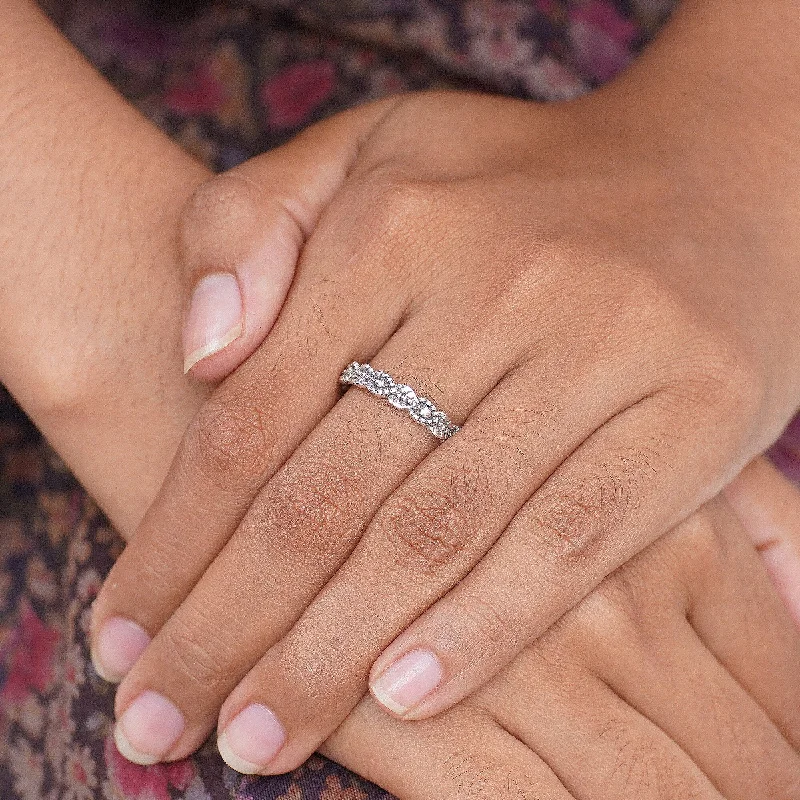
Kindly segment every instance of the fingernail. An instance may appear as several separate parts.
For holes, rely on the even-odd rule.
[[[278,753],[286,741],[286,733],[280,722],[270,709],[260,704],[252,704],[238,714],[218,737],[217,743],[219,752],[225,762],[233,769],[244,774],[256,774],[266,767]]]
[[[119,617],[113,617],[104,623],[97,635],[90,654],[96,673],[105,680],[114,683],[120,682],[129,671],[150,642],[150,637],[142,627],[132,621]]]
[[[386,708],[396,714],[402,716],[419,704],[432,691],[437,687],[443,677],[443,669],[439,660],[433,652],[426,650],[413,650],[396,661],[383,672],[370,686],[370,690],[375,699]]]
[[[235,276],[229,273],[214,273],[206,276],[198,282],[193,293],[184,329],[184,374],[201,360],[222,350],[242,335],[242,298],[238,282]]]
[[[177,707],[165,697],[153,691],[145,691],[127,708],[115,726],[114,735],[117,748],[122,755],[131,762],[142,765],[151,765],[159,762],[168,754],[180,737],[185,727],[183,716]]]

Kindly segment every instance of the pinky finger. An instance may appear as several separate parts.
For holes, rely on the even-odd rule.
[[[800,628],[800,491],[765,458],[757,458],[724,490],[728,500],[757,549],[772,581],[796,623]]]
[[[469,574],[399,635],[371,667],[370,690],[377,701],[393,714],[407,720],[428,718],[459,702],[486,682],[613,572],[686,515],[686,496],[711,483],[696,449],[704,439],[682,429],[683,423],[664,415],[666,405],[658,399],[645,400],[629,408],[598,429],[558,468],[520,510],[491,549]],[[673,475],[683,475],[681,490],[676,494]],[[697,507],[710,497],[694,497],[690,502]],[[720,489],[706,489],[715,495]]]

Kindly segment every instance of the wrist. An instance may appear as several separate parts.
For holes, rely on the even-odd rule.
[[[32,4],[21,1],[3,5],[0,14],[0,107],[6,109],[0,133],[0,294],[0,377],[81,481],[123,532],[131,531],[159,487],[184,428],[202,398],[202,391],[182,377],[180,345],[182,289],[175,242],[179,212],[196,186],[209,174],[132,108],[60,36]],[[59,75],[60,93],[52,94],[52,75]]]
[[[559,110],[583,154],[575,158],[597,165],[633,197],[628,201],[640,222],[633,236],[654,236],[653,253],[663,275],[674,280],[683,292],[734,330],[764,371],[765,383],[784,408],[796,409],[800,398],[800,273],[796,267],[800,254],[800,91],[795,77],[800,69],[800,52],[794,47],[800,26],[795,3],[778,0],[746,9],[718,0],[684,0],[660,38],[617,81]]]
[[[73,296],[72,322],[63,315],[49,323],[49,336],[60,337],[57,359],[39,358],[35,375],[42,397],[22,404],[123,535],[132,533],[161,484],[185,428],[207,394],[207,389],[183,376],[180,334],[183,305],[183,288],[176,243],[178,219],[184,203],[207,174],[181,153],[178,158],[163,159],[152,174],[142,166],[129,186],[117,184],[114,196],[126,198],[128,213],[114,220],[102,241],[79,249],[69,273],[87,275],[87,284]]]

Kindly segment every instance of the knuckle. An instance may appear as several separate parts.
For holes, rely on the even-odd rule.
[[[682,554],[701,565],[701,569],[705,571],[711,566],[721,566],[728,552],[728,545],[726,539],[725,526],[719,525],[714,510],[716,505],[720,505],[721,501],[712,501],[714,505],[710,504],[696,512],[690,517],[679,525],[671,535],[665,541]]]
[[[222,635],[211,621],[188,611],[184,611],[172,617],[168,624],[162,630],[159,636],[163,652],[169,654],[171,672],[180,676],[185,685],[192,690],[200,690],[204,696],[212,696],[222,692],[226,689],[228,666],[231,662],[232,651],[224,642]]]
[[[738,433],[743,425],[750,425],[753,418],[762,411],[767,402],[768,384],[762,370],[755,363],[751,355],[729,338],[706,330],[692,329],[693,342],[684,348],[683,367],[678,383],[670,388],[678,398],[680,411],[684,412],[688,404],[696,415],[705,410],[703,415],[715,420],[722,419],[728,429]]]
[[[550,239],[542,242],[539,260],[546,264],[558,264],[560,269],[550,272],[550,296],[558,292],[559,307],[566,301],[569,308],[583,324],[574,327],[585,344],[587,335],[592,337],[592,352],[607,353],[644,353],[652,360],[654,345],[653,331],[658,331],[657,343],[666,339],[672,331],[682,329],[676,318],[680,313],[674,293],[668,290],[653,271],[626,260],[608,259],[605,253],[601,255],[593,248],[588,250],[569,239]],[[560,295],[567,295],[564,302]]]
[[[710,409],[712,416],[722,414],[729,418],[753,413],[763,405],[767,388],[765,376],[750,352],[733,336],[699,316],[696,310],[649,270],[635,269],[625,273],[623,285],[616,281],[611,310],[616,328],[629,340],[635,343],[635,350],[644,352],[652,370],[655,366],[659,374],[672,376],[666,383],[682,402],[678,404],[683,410],[688,402],[699,412],[703,408]],[[654,347],[661,357],[653,363]],[[650,332],[658,331],[657,340]]]
[[[650,451],[643,449],[622,453],[584,473],[578,479],[551,489],[543,488],[533,515],[534,528],[537,535],[545,539],[546,550],[560,560],[586,557],[590,551],[599,546],[632,516],[640,506],[641,474],[652,469],[653,455]]]
[[[362,483],[352,468],[342,463],[336,463],[330,458],[317,454],[312,461],[301,466],[289,465],[282,470],[267,502],[268,510],[272,523],[269,527],[277,531],[287,552],[296,552],[304,559],[311,553],[325,559],[332,556],[340,556],[343,548],[347,546],[346,536],[329,534],[334,531],[341,533],[354,524],[358,525],[365,513],[365,506],[358,500],[364,495]]]
[[[252,237],[257,234],[262,215],[261,210],[263,201],[255,185],[232,172],[210,178],[196,189],[182,211],[179,223],[179,242],[181,251],[187,261],[193,263],[201,261],[223,267],[245,254],[244,249],[250,246]]]
[[[389,543],[399,562],[407,566],[413,566],[425,573],[436,573],[458,558],[468,545],[469,532],[472,526],[459,503],[449,494],[429,491],[420,497],[406,492],[394,498],[383,508],[373,524],[383,539]]]
[[[432,218],[440,206],[439,197],[443,190],[432,183],[406,177],[397,165],[384,165],[352,181],[345,196],[351,198],[351,203],[345,205],[354,212],[349,214],[352,226],[353,254],[362,251],[364,243],[369,242],[369,258],[363,257],[364,267],[374,270],[376,256],[380,258],[383,271],[392,269],[396,272],[412,259],[408,253],[415,253],[420,249],[419,230],[425,230],[423,223]],[[369,214],[364,214],[363,208],[369,208]],[[375,250],[379,242],[380,250]]]
[[[745,363],[723,364],[721,358],[716,358],[716,363],[706,365],[704,369],[687,379],[684,388],[684,399],[706,406],[713,410],[732,411],[734,415],[748,418],[763,405],[765,398],[765,386],[760,376]]]
[[[408,221],[423,218],[431,212],[436,196],[434,184],[415,178],[408,177],[398,166],[387,166],[373,170],[365,180],[370,197],[378,214],[377,219],[394,229]]]
[[[701,774],[687,769],[679,758],[660,741],[630,725],[630,720],[612,715],[604,724],[600,732],[600,739],[610,751],[609,788],[614,787],[624,797],[659,797],[666,800],[677,797],[686,798],[705,798],[709,796]]]
[[[254,402],[241,399],[236,400],[219,398],[211,401],[198,413],[190,429],[200,467],[213,482],[228,487],[243,483],[247,485],[262,478],[271,464],[272,442],[267,433],[266,410]]]
[[[688,580],[688,570],[698,568],[691,547],[680,546],[680,556],[684,563],[677,563],[670,538],[673,534],[668,534],[610,574],[572,609],[560,622],[563,632],[576,644],[593,642],[592,650],[597,653],[613,653],[620,648],[637,651],[640,660],[656,664],[665,632],[683,623],[688,605],[687,586],[692,582]]]
[[[290,537],[312,530],[337,527],[343,516],[345,500],[342,485],[333,485],[327,481],[319,484],[309,483],[294,486],[293,490],[283,498],[281,513],[285,527]]]
[[[249,553],[265,553],[265,541],[269,552],[281,551],[282,558],[295,567],[300,574],[308,574],[310,563],[316,570],[337,568],[345,554],[352,548],[354,540],[359,537],[380,500],[374,493],[374,486],[365,486],[363,465],[356,461],[337,458],[336,454],[324,448],[308,448],[306,452],[289,460],[268,483],[248,512],[237,533],[241,546]]]
[[[748,422],[763,409],[767,400],[767,384],[763,374],[754,366],[750,359],[741,354],[726,354],[727,362],[720,357],[716,359],[719,366],[707,376],[706,383],[708,393],[713,401],[727,407],[733,406],[734,415]]]
[[[628,586],[615,579],[608,579],[602,583],[567,615],[559,622],[557,639],[564,638],[570,642],[580,643],[580,648],[584,649],[590,643],[590,651],[594,653],[604,653],[623,645],[627,650],[636,649],[641,653],[645,653],[643,630],[640,616],[636,609],[636,605]]]
[[[712,501],[680,524],[655,544],[652,557],[668,564],[670,569],[684,585],[688,594],[687,602],[695,601],[723,583],[730,574],[730,560],[732,553],[732,542],[728,541],[729,529],[728,524],[721,524],[715,509],[720,505],[719,501]]]

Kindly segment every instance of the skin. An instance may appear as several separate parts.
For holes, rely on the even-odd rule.
[[[729,797],[760,795],[794,797],[798,720],[795,715],[797,638],[754,553],[723,499],[620,572],[542,639],[540,650],[529,648],[479,695],[435,720],[410,724],[391,719],[365,698],[325,746],[325,751],[405,798],[580,798],[608,790],[607,797],[717,796],[730,784]],[[205,394],[180,376],[179,314],[181,295],[174,231],[183,202],[207,174],[121,103],[27,3],[9,1],[0,10],[0,64],[0,86],[3,101],[40,98],[36,113],[10,114],[1,133],[0,179],[10,190],[0,195],[0,219],[8,220],[20,203],[25,212],[3,227],[3,377],[103,503],[122,532],[129,535],[155,495],[185,424]],[[746,473],[739,495],[750,512],[770,517],[770,535],[783,542],[796,540],[797,495],[766,466],[759,476]],[[700,718],[719,722],[713,732],[691,729],[678,745],[675,740],[687,721],[657,703],[678,686]],[[663,659],[664,671],[637,695],[619,684],[604,691],[598,677],[611,682],[646,663],[646,656]],[[667,657],[684,651],[696,665],[715,653],[722,665],[686,686],[686,672]],[[94,126],[95,136],[84,150],[79,136],[64,151],[46,132],[80,123]],[[42,76],[59,74],[74,105],[52,107]],[[722,758],[702,749],[721,732]],[[617,622],[618,646],[607,642],[609,614]],[[536,717],[517,718],[522,703],[536,710]],[[149,218],[154,207],[163,214],[155,223]],[[746,688],[732,690],[732,675]],[[140,179],[150,164],[153,180]],[[747,719],[746,737],[736,726]]]
[[[323,166],[319,183],[283,186],[272,153],[199,190],[184,221],[191,274],[195,279],[271,249],[290,254],[268,269],[292,269],[292,257],[303,249],[289,296],[263,346],[257,331],[274,320],[259,316],[242,279],[247,330],[197,372],[208,378],[253,354],[214,394],[190,426],[163,489],[97,600],[95,643],[109,619],[131,620],[141,628],[142,656],[110,677],[123,677],[116,703],[132,759],[178,759],[253,704],[270,709],[281,745],[268,760],[248,764],[248,771],[283,772],[303,762],[357,705],[369,685],[389,711],[410,720],[434,716],[474,692],[624,563],[715,495],[779,434],[797,407],[800,326],[796,325],[798,231],[794,188],[798,175],[796,56],[785,33],[799,25],[790,3],[773,2],[749,11],[748,28],[730,3],[687,1],[660,42],[618,82],[570,105],[549,107],[477,95],[428,94],[366,108],[312,130],[282,156]],[[368,361],[431,398],[464,428],[444,445],[363,391],[336,392],[338,374],[351,360]],[[374,686],[393,660],[420,649],[433,653],[442,673],[440,682],[413,706],[394,708]],[[227,211],[250,232],[264,219],[263,237],[238,246],[248,255],[202,259],[204,221]],[[147,742],[137,699],[156,692],[174,723],[171,741]],[[769,55],[751,48],[752,31],[782,33]],[[146,597],[139,592],[141,574],[151,576]]]
[[[783,608],[772,611],[774,592],[727,501],[720,497],[618,571],[482,689],[450,711],[431,719],[411,723],[392,720],[379,741],[358,740],[395,756],[398,737],[409,733],[418,761],[399,756],[401,767],[410,766],[409,779],[385,778],[386,761],[366,773],[403,799],[429,798],[615,798],[795,798],[800,790],[796,690],[797,639]],[[739,478],[736,491],[764,509],[783,507],[795,528],[797,494],[767,463],[758,461]],[[472,729],[457,752],[442,748],[428,737],[456,718]],[[336,734],[349,737],[352,720],[388,719],[370,698],[363,700]],[[431,775],[419,764],[431,756],[450,767],[441,775]],[[327,743],[325,751],[348,762],[336,743]],[[484,767],[461,772],[461,758]],[[492,721],[495,733],[479,729],[478,720]],[[518,749],[521,742],[531,749],[527,757]]]
[[[127,104],[44,19],[32,2],[9,0],[0,4],[0,295],[0,378],[121,531],[131,535],[163,479],[177,439],[208,394],[200,383],[175,380],[180,371],[181,272],[175,267],[178,258],[175,232],[183,206],[209,173]],[[53,75],[59,76],[60,92],[53,92]]]

